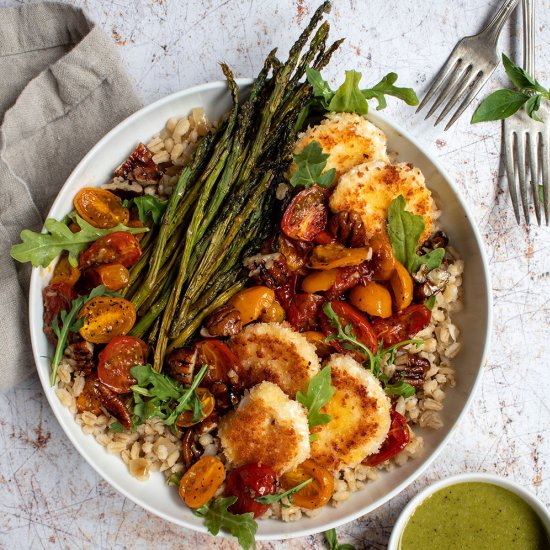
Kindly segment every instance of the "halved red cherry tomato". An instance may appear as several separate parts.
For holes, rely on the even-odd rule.
[[[117,336],[126,335],[132,328],[136,320],[136,313],[135,308],[132,303],[122,298],[105,296],[97,296],[86,303],[80,311],[79,318],[84,318],[84,324],[79,331],[81,336],[87,341],[98,344],[108,343]]]
[[[352,332],[356,339],[370,349],[374,353],[376,352],[378,345],[376,334],[367,318],[356,308],[344,302],[338,301],[331,301],[330,304],[333,310],[339,318],[341,325],[344,330],[348,325],[352,325]],[[330,344],[340,353],[353,355],[361,362],[367,359],[365,355],[358,352],[356,353],[343,347],[339,341],[331,339]],[[321,326],[324,334],[328,336],[336,331],[325,314],[321,311],[320,316]]]
[[[61,325],[59,315],[61,311],[71,309],[72,301],[76,296],[71,285],[66,282],[58,282],[50,284],[43,289],[43,301],[44,305],[43,318],[43,329],[47,338],[52,344],[56,344],[57,339],[52,326],[53,321],[56,317]]]
[[[320,309],[326,298],[316,294],[306,293],[300,293],[295,295],[287,309],[287,320],[295,330],[299,331],[310,330],[314,330],[318,327],[319,315]]]
[[[319,186],[313,185],[297,194],[292,200],[284,213],[281,224],[281,229],[288,237],[303,241],[310,241],[319,233],[324,230],[327,222],[328,214],[326,203],[326,194]]]
[[[230,507],[230,511],[236,514],[240,514],[252,512],[256,518],[266,512],[269,506],[258,502],[254,498],[276,493],[276,474],[274,470],[267,466],[256,464],[248,464],[235,469],[231,472],[227,478],[225,491],[227,496],[237,496],[237,501]]]
[[[141,251],[138,239],[133,235],[127,232],[117,231],[100,238],[96,241],[80,255],[79,264],[80,269],[102,264],[109,264],[118,263],[128,268],[135,264],[141,255]]]
[[[141,339],[131,336],[117,336],[103,349],[99,355],[98,370],[98,376],[101,382],[115,392],[120,394],[129,393],[132,385],[136,383],[129,370],[138,365],[142,365],[146,363],[148,346]]]
[[[431,311],[422,304],[417,304],[408,307],[401,311],[386,319],[378,318],[373,319],[372,325],[378,340],[383,340],[385,347],[391,346],[414,337],[419,332],[429,325],[431,318]]]
[[[88,268],[83,271],[78,287],[80,292],[88,292],[101,284],[110,290],[116,291],[126,287],[129,281],[129,270],[121,264],[117,263],[115,264],[106,264]]]
[[[107,190],[98,188],[83,188],[76,195],[74,201],[75,208],[80,216],[94,227],[105,229],[114,227],[120,223],[125,224],[129,221],[129,210],[123,207],[121,199],[114,194]]]
[[[336,238],[329,231],[325,230],[324,230],[319,233],[313,238],[314,243],[320,245],[324,245],[331,244],[337,242]]]
[[[406,420],[402,415],[392,409],[390,410],[391,422],[390,429],[387,436],[378,453],[368,456],[362,463],[368,466],[375,466],[391,458],[399,453],[406,447],[410,440],[410,432]]]
[[[281,485],[285,491],[289,490],[312,477],[313,481],[298,491],[292,494],[292,499],[297,506],[303,507],[309,509],[316,509],[321,507],[328,503],[334,492],[334,478],[330,471],[316,463],[314,460],[308,459],[302,463],[296,468],[284,474],[280,480]]]
[[[219,458],[212,456],[203,457],[186,471],[180,482],[179,490],[179,494],[183,501],[191,508],[197,508],[207,503],[214,495],[223,482],[225,477],[225,471],[224,466]]]
[[[78,268],[71,265],[66,254],[64,254],[59,260],[55,267],[51,283],[66,283],[73,287],[80,277],[80,271]]]
[[[210,339],[200,341],[195,345],[198,352],[197,363],[199,366],[203,364],[209,365],[209,370],[200,384],[204,386],[208,386],[216,382],[231,383],[235,383],[235,376],[230,375],[230,371],[234,371],[238,375],[240,370],[239,361],[237,357],[227,344],[217,339]]]

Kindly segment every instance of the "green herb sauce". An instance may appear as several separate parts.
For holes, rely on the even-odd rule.
[[[401,538],[401,550],[550,550],[550,539],[541,520],[534,510],[520,497],[504,488],[489,483],[477,482],[466,482],[447,487],[436,492],[419,505],[407,523]]]

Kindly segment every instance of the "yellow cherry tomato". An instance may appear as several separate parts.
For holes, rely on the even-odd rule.
[[[86,341],[97,344],[102,344],[110,342],[114,337],[127,334],[132,328],[136,320],[136,312],[133,304],[127,300],[122,298],[107,296],[98,296],[88,301],[81,309],[78,317],[84,319],[84,323],[79,331],[81,335]]]
[[[380,233],[378,233],[372,237],[369,244],[372,249],[372,257],[370,261],[370,264],[373,270],[373,279],[376,281],[385,281],[390,279],[395,267],[396,259],[387,235]]]
[[[72,287],[77,282],[80,277],[80,271],[78,268],[71,265],[66,254],[64,254],[60,259],[56,265],[51,282],[52,283],[65,283]]]
[[[286,316],[285,310],[282,307],[278,302],[274,300],[273,303],[262,312],[259,318],[260,321],[268,323],[271,322],[276,323],[280,323],[284,321]]]
[[[392,316],[392,302],[390,292],[383,286],[370,280],[365,286],[359,285],[353,288],[350,293],[349,298],[350,303],[362,311],[374,316],[385,318]]]
[[[309,267],[313,269],[324,270],[330,270],[339,267],[346,267],[358,265],[362,263],[370,257],[370,249],[365,247],[357,248],[347,248],[340,244],[336,243],[316,246],[313,250],[309,258]]]
[[[412,277],[404,266],[400,262],[396,261],[395,265],[395,269],[391,276],[390,283],[392,288],[396,306],[399,311],[407,307],[411,304],[413,297],[413,291],[414,289]]]
[[[114,227],[120,223],[125,224],[129,221],[129,209],[122,207],[122,200],[114,194],[107,190],[98,188],[83,188],[75,195],[74,203],[75,208],[80,216],[94,227],[106,229]]]
[[[197,508],[207,503],[214,495],[225,479],[225,471],[224,466],[219,458],[212,456],[205,456],[189,468],[183,476],[180,482],[179,490],[179,494],[183,501],[191,508]]]
[[[258,319],[264,310],[271,306],[275,298],[274,291],[266,286],[253,286],[255,287],[246,288],[237,293],[230,301],[229,304],[236,308],[240,312],[243,325],[247,324]]]
[[[194,416],[193,411],[185,411],[180,414],[176,421],[176,425],[179,427],[189,427],[200,422],[209,416],[213,411],[215,404],[215,399],[212,393],[206,388],[198,387],[196,392],[201,402],[203,414],[201,418],[195,421],[192,420]]]
[[[285,490],[289,490],[310,478],[314,480],[291,496],[294,502],[297,506],[309,509],[316,509],[321,507],[328,503],[334,492],[334,479],[330,471],[316,463],[315,461],[308,459],[302,463],[296,468],[284,474],[280,480],[281,485]]]
[[[322,332],[314,331],[307,331],[302,333],[310,343],[314,345],[316,350],[317,355],[322,358],[328,357],[334,351],[325,341],[326,336]]]
[[[305,292],[314,293],[329,290],[335,283],[338,273],[338,269],[330,269],[325,271],[315,271],[305,277],[302,283],[302,288]]]

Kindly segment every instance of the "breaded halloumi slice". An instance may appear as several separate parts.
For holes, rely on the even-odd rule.
[[[390,428],[390,403],[378,379],[370,372],[349,356],[336,354],[331,356],[325,366],[331,366],[332,385],[337,389],[332,398],[320,411],[333,417],[329,423],[315,427],[310,431],[318,437],[311,444],[311,458],[334,473],[344,467],[353,467],[357,465],[369,455],[377,452],[384,441]]]
[[[307,391],[308,381],[320,371],[320,364],[314,346],[301,334],[289,328],[276,323],[255,323],[249,325],[231,340],[231,347],[238,357],[242,367],[244,386],[252,386],[264,381],[274,382],[290,397],[294,399],[298,391]]]
[[[329,155],[324,172],[334,167],[336,171],[335,182],[344,173],[359,164],[375,160],[389,161],[386,150],[386,136],[380,129],[360,115],[349,113],[330,113],[321,123],[308,129],[299,136],[294,148],[295,155],[300,152],[313,141],[317,141],[322,148],[324,153]],[[291,176],[297,168],[294,163],[290,170]]]
[[[424,217],[425,228],[421,238],[421,242],[427,239],[433,228],[432,213],[434,208],[431,192],[426,186],[424,176],[419,169],[408,163],[391,164],[378,161],[358,165],[345,174],[341,176],[329,200],[330,207],[333,212],[354,211],[361,215],[366,232],[368,238],[380,231],[386,231],[387,216],[388,208],[392,200],[402,194],[406,201],[406,210]]]
[[[225,456],[230,463],[236,467],[250,463],[258,463],[271,467],[279,475],[297,466],[309,457],[310,449],[308,419],[308,411],[299,403],[292,400],[276,385],[270,382],[262,382],[251,389],[240,402],[236,410],[227,414],[221,419],[218,433]]]

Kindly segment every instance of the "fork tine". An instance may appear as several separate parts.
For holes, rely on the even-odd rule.
[[[451,127],[462,114],[466,108],[467,108],[490,77],[492,70],[489,74],[485,74],[481,71],[479,71],[470,90],[460,106],[453,115],[449,121],[446,125],[444,129],[446,131]]]
[[[428,103],[433,96],[440,88],[447,78],[451,72],[456,66],[459,60],[453,59],[453,51],[443,66],[434,79],[430,87],[422,100],[416,110],[416,114]]]
[[[520,194],[522,201],[522,206],[526,224],[529,225],[530,221],[528,197],[525,176],[525,134],[516,135],[517,154],[516,163],[518,171]]]
[[[435,100],[425,117],[427,119],[437,110],[455,87],[457,83],[463,76],[464,71],[463,66],[462,60],[458,60],[457,64],[455,69],[448,79],[439,95]]]
[[[514,163],[513,154],[514,156],[514,149],[515,133],[507,131],[505,125],[503,125],[504,129],[505,143],[505,157],[506,169],[509,191],[511,199],[516,220],[519,225],[521,223],[515,178]]]
[[[460,83],[446,105],[437,118],[433,126],[437,126],[455,105],[458,101],[466,89],[472,84],[474,77],[472,77],[473,66],[471,64],[465,68],[465,72],[462,79]]]
[[[533,133],[529,132],[527,135],[528,143],[529,164],[530,180],[531,194],[532,192],[536,218],[539,226],[541,225],[541,212],[538,188],[539,177],[539,173],[537,160],[538,154],[538,133]]]
[[[540,134],[540,140],[542,144],[541,159],[543,186],[543,197],[546,225],[549,225],[550,215],[549,211],[550,209],[550,194],[549,190],[550,184],[550,149],[548,141],[548,132]],[[548,120],[545,124],[549,124]]]

